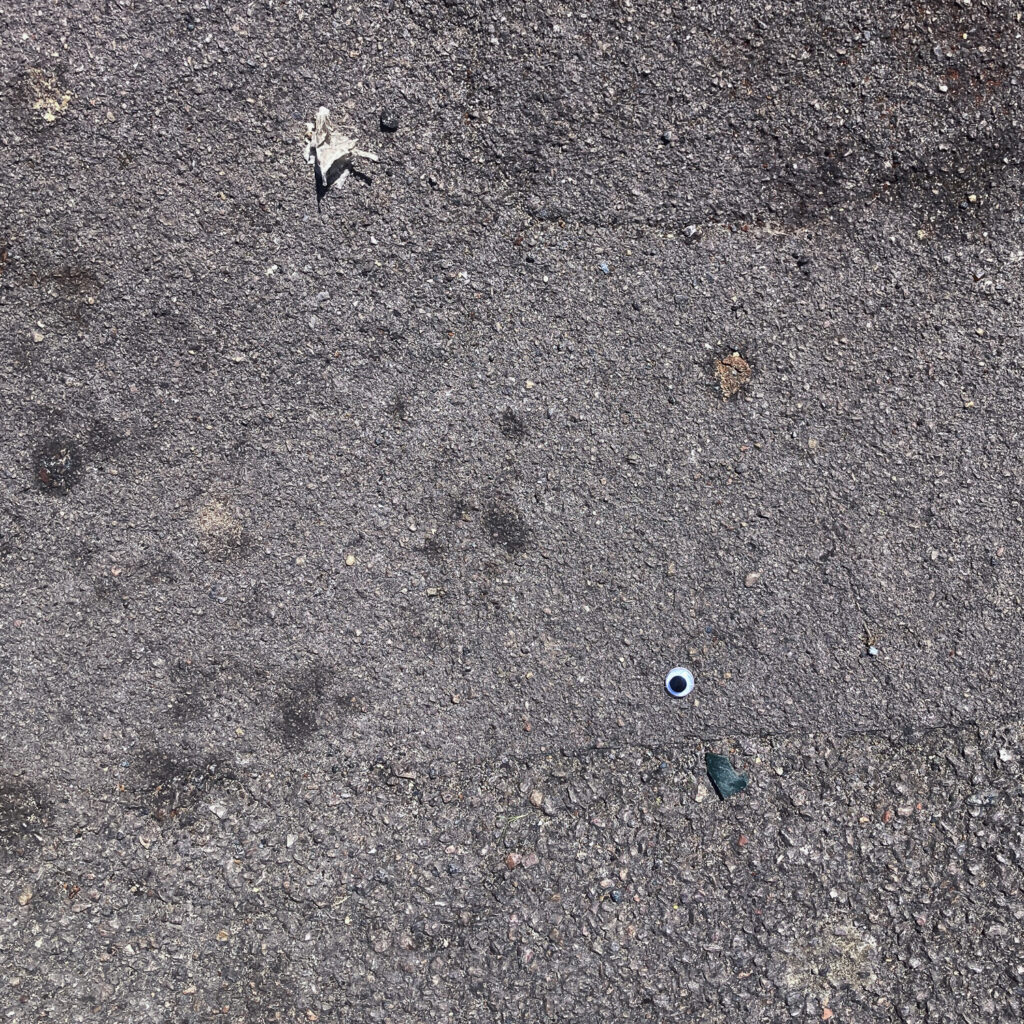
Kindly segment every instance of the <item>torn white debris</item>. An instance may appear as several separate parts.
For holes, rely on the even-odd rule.
[[[379,160],[376,154],[356,148],[357,139],[343,134],[332,126],[329,108],[321,106],[316,114],[314,123],[307,123],[307,137],[304,152],[305,160],[315,167],[318,189],[325,191],[334,185],[341,186],[350,174],[355,157],[375,162]]]

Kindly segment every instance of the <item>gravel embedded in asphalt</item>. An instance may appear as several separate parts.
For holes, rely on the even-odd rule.
[[[988,1020],[1021,1014],[1020,755],[1022,387],[1021,20],[1005,5],[759,5],[419,6],[275,4],[29,6],[9,5],[0,47],[0,480],[0,1008],[6,1020],[483,1020],[593,1017],[600,1020]],[[318,201],[302,138],[320,104],[379,158]],[[726,752],[751,785],[726,803],[707,798],[704,751]],[[683,659],[701,682],[685,702],[664,693],[665,671]]]

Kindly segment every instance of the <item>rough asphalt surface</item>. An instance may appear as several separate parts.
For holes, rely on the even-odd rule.
[[[578,5],[239,3],[29,5],[5,8],[0,50],[0,1016],[3,1021],[775,1021],[791,1017],[842,1022],[1019,1020],[1024,999],[1021,639],[1024,28],[1017,3]],[[381,158],[318,204],[301,144],[320,103]],[[750,787],[719,803],[703,770],[705,751],[728,754]],[[751,378],[725,399],[715,363],[737,351]],[[694,695],[673,702],[662,680],[677,663],[695,668]]]

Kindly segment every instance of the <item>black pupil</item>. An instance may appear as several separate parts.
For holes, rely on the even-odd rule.
[[[673,692],[682,692],[685,688],[685,679],[681,676],[674,676],[670,681],[670,686]]]

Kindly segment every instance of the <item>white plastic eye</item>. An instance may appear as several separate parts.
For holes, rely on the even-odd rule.
[[[674,667],[667,673],[665,684],[667,692],[674,698],[681,698],[687,696],[694,688],[694,676],[690,669],[683,667]]]

